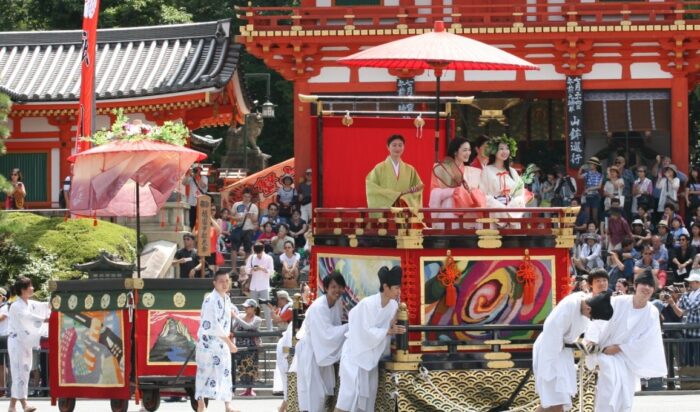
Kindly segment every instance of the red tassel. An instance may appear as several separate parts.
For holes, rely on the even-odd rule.
[[[523,305],[530,305],[534,303],[535,299],[535,282],[536,276],[534,268],[530,261],[529,250],[526,248],[524,260],[516,272],[516,280],[523,285]]]
[[[67,222],[70,216],[70,213],[69,212],[65,212],[64,217],[64,222]]]
[[[180,228],[180,224],[181,222],[179,214],[178,215],[176,219],[175,228],[175,232],[178,232]]]
[[[96,216],[96,212],[93,212],[93,226],[97,226],[98,224],[98,222]]]
[[[163,210],[161,210],[161,218],[160,225],[161,227],[165,227],[165,211]]]
[[[445,264],[438,275],[438,279],[445,288],[445,305],[452,306],[456,305],[457,295],[454,284],[460,274],[458,267],[451,255],[451,251],[448,249]]]
[[[452,306],[456,305],[457,296],[456,291],[456,289],[452,283],[451,285],[447,286],[446,287],[445,302],[448,306]]]

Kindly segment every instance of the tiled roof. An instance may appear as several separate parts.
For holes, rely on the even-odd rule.
[[[221,88],[230,80],[237,67],[241,46],[232,42],[230,19],[212,22],[174,25],[99,30],[96,63],[95,90],[98,100],[150,96],[210,88]],[[21,102],[74,101],[79,100],[81,31],[45,31],[41,32],[0,32],[0,92],[8,94],[13,100]]]

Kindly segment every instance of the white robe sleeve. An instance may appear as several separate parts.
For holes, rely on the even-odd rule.
[[[637,376],[642,378],[665,377],[668,371],[665,358],[658,310],[654,307],[649,308],[649,318],[644,328],[640,328],[639,334],[619,346],[626,361],[627,367]]]
[[[324,366],[331,365],[339,361],[342,351],[342,347],[348,327],[348,325],[336,324],[332,321],[333,313],[335,306],[329,310],[317,310],[314,314],[311,325],[308,329],[308,336],[307,338],[311,340],[315,358],[319,366]],[[305,322],[309,322],[308,317]]]

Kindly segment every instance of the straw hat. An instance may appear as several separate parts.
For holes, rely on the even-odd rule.
[[[601,164],[599,158],[595,156],[594,156],[590,158],[589,157],[588,163],[595,164],[593,165],[600,166]]]

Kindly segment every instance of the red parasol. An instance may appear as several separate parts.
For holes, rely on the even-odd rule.
[[[137,239],[140,239],[140,215],[151,216],[156,215],[192,164],[206,158],[205,154],[188,148],[151,140],[117,140],[79,153],[69,157],[67,161],[74,162],[70,207],[71,212],[79,215],[116,216],[137,217]],[[140,278],[140,254],[137,247],[137,271]]]
[[[155,216],[192,164],[205,158],[206,154],[184,147],[145,139],[134,141],[115,141],[79,153],[68,158],[69,162],[74,162],[73,179],[71,183],[71,198],[70,207],[72,213],[83,215],[114,216]],[[137,181],[139,185],[138,202],[135,187]]]
[[[446,32],[443,21],[435,21],[434,31],[390,42],[341,58],[339,62],[348,66],[369,67],[401,69],[433,69],[436,77],[436,120],[439,116],[440,92],[440,80],[443,70],[539,70],[537,66],[500,49],[466,37]],[[436,157],[439,132],[439,121],[436,121]]]

